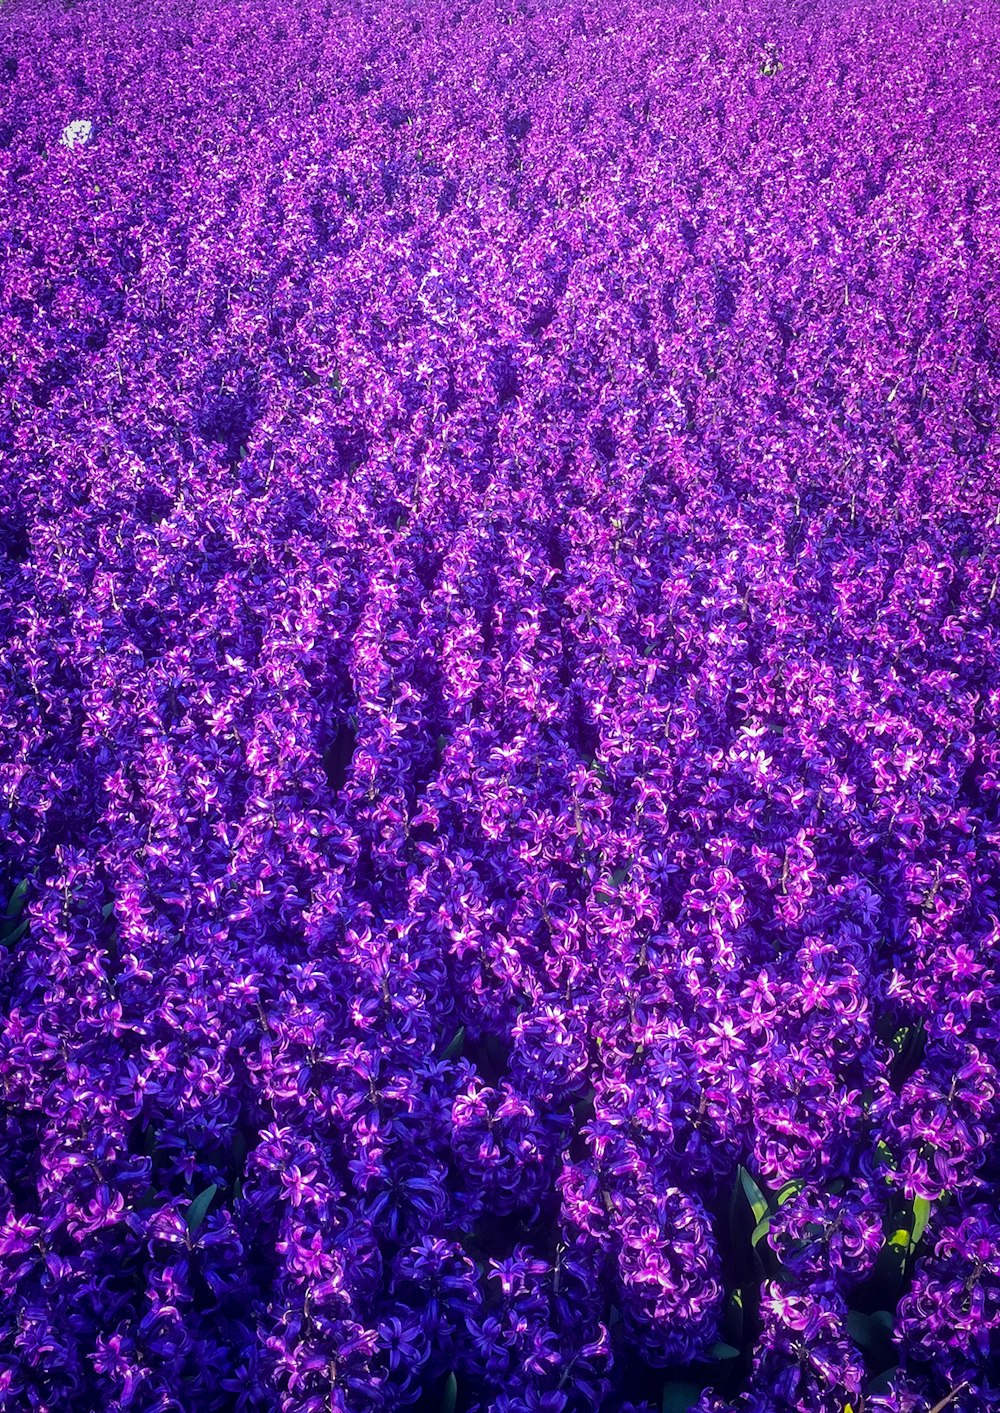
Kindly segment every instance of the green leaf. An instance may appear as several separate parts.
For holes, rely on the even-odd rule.
[[[109,918],[112,914],[114,910],[114,903],[113,901],[106,904],[102,907],[102,917],[105,919]]]
[[[908,1247],[909,1233],[904,1230],[895,1232],[879,1253],[868,1284],[868,1296],[886,1308],[894,1308],[901,1292],[905,1272]]]
[[[786,1202],[803,1190],[805,1183],[805,1179],[794,1179],[785,1183],[779,1190],[776,1196],[776,1203],[777,1207],[781,1207]]]
[[[876,1145],[875,1155],[878,1161],[894,1167],[895,1165],[891,1150],[885,1142],[880,1140]]]
[[[29,923],[29,919],[24,919],[13,931],[3,937],[3,941],[6,946],[12,947],[17,944],[27,931]]]
[[[766,1214],[761,1220],[757,1222],[751,1237],[751,1244],[755,1249],[759,1242],[768,1235],[772,1219],[770,1214]]]
[[[611,881],[617,886],[622,884],[626,879],[628,872],[627,868],[619,868],[614,871],[611,876]]]
[[[452,1060],[460,1055],[464,1042],[466,1031],[464,1026],[460,1026],[443,1052],[443,1058],[447,1060]]]
[[[496,1072],[498,1077],[502,1077],[507,1070],[508,1056],[507,1051],[501,1040],[490,1032],[485,1039],[485,1050],[490,1063]]]
[[[923,1236],[933,1209],[932,1203],[926,1199],[918,1196],[913,1199],[913,1212],[914,1216],[913,1227],[909,1243],[911,1251],[915,1249]]]
[[[873,1332],[872,1327],[874,1323],[871,1317],[860,1312],[852,1310],[847,1313],[846,1324],[847,1331],[853,1341],[863,1349],[871,1350],[876,1336]]]
[[[860,1348],[883,1364],[893,1357],[891,1331],[881,1319],[853,1310],[848,1312],[846,1319],[846,1326],[849,1336]]]
[[[700,1398],[702,1391],[702,1387],[695,1383],[680,1381],[669,1381],[664,1385],[662,1405],[662,1413],[687,1413]]]
[[[898,1370],[898,1365],[894,1365],[879,1374],[869,1381],[865,1388],[865,1394],[875,1396],[889,1391],[892,1379]]]
[[[752,1209],[756,1222],[761,1222],[769,1210],[769,1204],[762,1191],[746,1169],[740,1165],[739,1172],[739,1178],[744,1193]]]
[[[738,1346],[743,1342],[744,1318],[744,1304],[742,1290],[738,1287],[733,1289],[727,1307],[722,1327],[722,1333],[728,1343]]]
[[[10,918],[18,916],[24,906],[28,887],[28,880],[24,879],[15,887],[7,904],[6,911],[6,916]]]
[[[213,1183],[194,1198],[189,1204],[186,1215],[186,1219],[189,1232],[193,1237],[206,1217],[209,1208],[218,1190],[218,1184]]]
[[[441,1403],[441,1413],[454,1413],[457,1405],[457,1396],[458,1390],[456,1373],[450,1372],[446,1381]]]
[[[732,1345],[722,1341],[717,1341],[712,1347],[710,1351],[711,1358],[716,1361],[723,1361],[739,1357],[740,1351]]]

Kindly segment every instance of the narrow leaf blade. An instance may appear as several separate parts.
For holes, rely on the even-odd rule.
[[[755,1248],[762,1239],[766,1238],[769,1232],[771,1223],[771,1215],[767,1214],[756,1225],[751,1237],[751,1245]]]
[[[682,1381],[669,1381],[664,1386],[662,1405],[662,1413],[688,1413],[701,1395],[703,1389],[698,1384]]]
[[[753,1212],[756,1222],[760,1223],[769,1211],[769,1204],[762,1191],[747,1170],[741,1166],[739,1170],[740,1183]]]
[[[805,1181],[802,1179],[792,1179],[784,1184],[778,1192],[776,1196],[776,1206],[781,1207],[786,1202],[799,1193],[805,1186]]]
[[[204,1220],[218,1189],[218,1184],[213,1183],[192,1199],[188,1207],[186,1217],[188,1229],[191,1235],[195,1234]]]
[[[924,1198],[917,1196],[913,1202],[913,1212],[914,1216],[913,1227],[909,1243],[911,1251],[915,1249],[921,1240],[925,1231],[933,1209],[931,1202]]]
[[[441,1404],[441,1413],[455,1413],[457,1402],[457,1378],[454,1372],[450,1372],[447,1378]]]
[[[28,880],[24,879],[14,888],[6,908],[6,916],[10,918],[18,916],[24,906],[28,887]]]
[[[460,1026],[451,1040],[446,1047],[443,1053],[443,1059],[450,1060],[457,1058],[461,1053],[464,1042],[466,1031],[464,1026]]]
[[[25,934],[28,928],[29,919],[25,918],[8,934],[2,938],[4,943],[7,947],[12,947],[16,945]]]

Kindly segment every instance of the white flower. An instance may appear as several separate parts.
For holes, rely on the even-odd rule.
[[[86,145],[91,139],[93,132],[93,124],[90,120],[78,119],[69,123],[63,132],[60,141],[68,147],[73,148]]]

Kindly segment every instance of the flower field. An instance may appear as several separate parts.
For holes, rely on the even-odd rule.
[[[1000,11],[988,0],[219,0],[5,0],[0,9],[0,1409],[7,1413],[325,1413],[998,1413],[1000,1375]]]

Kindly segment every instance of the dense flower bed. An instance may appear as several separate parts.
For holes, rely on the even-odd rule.
[[[1000,464],[998,458],[1000,23],[990,0],[666,4],[653,0],[4,0],[0,19],[0,906],[0,1409],[212,1410],[703,1413],[987,1413],[1000,1407]]]

